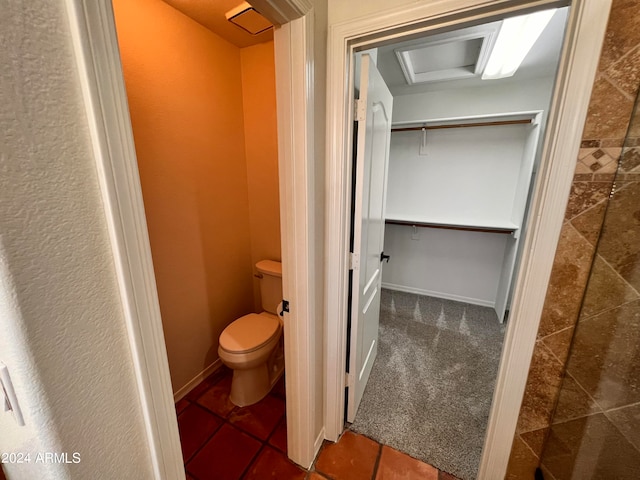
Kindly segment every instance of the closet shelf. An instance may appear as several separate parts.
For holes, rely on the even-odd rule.
[[[438,221],[430,221],[425,219],[419,220],[392,218],[386,218],[384,223],[388,224],[432,228],[446,229],[489,233],[512,234],[518,230],[518,226],[510,222],[460,222]]]

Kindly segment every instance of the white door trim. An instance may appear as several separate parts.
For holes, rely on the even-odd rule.
[[[321,320],[315,318],[316,301],[314,293],[317,281],[313,266],[315,236],[313,228],[314,196],[313,164],[314,150],[314,90],[313,86],[314,14],[312,10],[304,16],[275,29],[276,96],[277,100],[281,242],[283,265],[283,296],[289,301],[290,313],[284,316],[288,455],[292,460],[306,468],[310,467],[320,446],[313,431],[314,414],[323,407],[316,404],[316,387],[319,383],[312,374],[322,352],[316,351],[313,322]]]
[[[66,0],[78,70],[89,126],[123,308],[155,479],[183,480],[185,476],[170,378],[134,144],[112,8],[110,0]],[[314,386],[313,352],[300,343],[300,348],[291,348],[291,341],[286,353],[287,368],[296,365],[287,375],[288,411],[288,429],[293,461],[308,467],[313,459],[307,444],[314,445],[313,418],[306,396],[315,397],[315,392],[308,390]],[[290,287],[301,277],[309,278],[308,237],[303,241],[296,237],[300,232],[293,228],[300,219],[313,214],[313,205],[307,203],[296,206],[295,220],[282,229],[283,240],[296,238],[295,247],[289,249],[291,258],[283,251],[283,276],[288,286],[288,292],[296,302],[294,311],[288,315],[288,334],[297,341],[309,330],[309,304],[313,298],[306,289],[300,295]],[[307,133],[307,116],[297,117],[295,123],[289,115],[299,114],[299,98],[293,98],[294,92],[299,95],[307,87],[304,69],[314,60],[308,47],[301,52],[295,48],[298,44],[306,46],[314,31],[293,26],[290,36],[276,35],[276,48],[295,50],[296,63],[280,62],[279,76],[292,78],[291,91],[277,100],[290,102],[297,108],[284,110],[278,105],[278,120],[293,125],[292,139]],[[279,142],[279,161],[282,172],[295,172],[309,164],[311,150],[299,148],[298,144],[290,139]],[[281,212],[291,212],[296,204],[289,203],[310,196],[306,182],[294,182],[287,191],[288,196],[281,195]],[[302,144],[313,145],[312,138],[306,137]],[[277,5],[281,0],[271,0],[271,4]],[[292,273],[288,265],[296,266]]]
[[[509,322],[478,478],[483,479],[504,478],[529,369],[542,309],[569,193],[599,55],[606,27],[611,0],[575,0],[573,4],[546,133],[539,179],[534,195],[519,274],[515,284],[511,318],[519,320]],[[350,164],[353,112],[353,83],[350,60],[355,46],[370,48],[382,39],[398,38],[410,31],[426,31],[457,23],[498,15],[534,6],[554,4],[553,0],[440,0],[399,8],[329,26],[327,96],[326,242],[325,365],[325,435],[334,442],[343,431],[346,339],[348,248],[351,176]]]

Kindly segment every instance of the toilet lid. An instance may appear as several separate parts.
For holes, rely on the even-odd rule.
[[[219,343],[224,350],[237,353],[249,352],[258,349],[274,337],[279,331],[280,323],[276,317],[271,315],[264,315],[252,313],[239,318],[226,327],[220,336]]]

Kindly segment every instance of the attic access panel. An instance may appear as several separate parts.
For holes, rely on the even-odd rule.
[[[495,44],[501,21],[486,25],[471,27],[456,31],[433,36],[396,48],[395,52],[408,85],[430,82],[480,76],[485,67],[494,44]]]

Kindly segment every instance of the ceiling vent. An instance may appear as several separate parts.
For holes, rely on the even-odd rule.
[[[237,7],[227,12],[225,15],[228,21],[238,26],[252,35],[257,35],[267,30],[272,27],[272,24],[249,4],[244,2]]]
[[[432,36],[426,39],[422,39],[414,43],[406,44],[395,50],[396,55],[408,85],[480,76],[483,71],[496,40],[500,22],[485,25]]]

